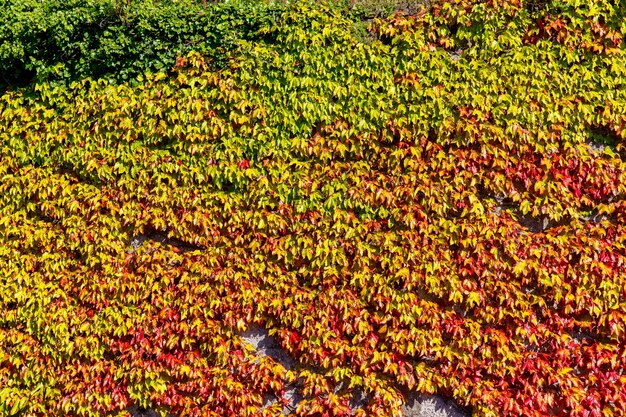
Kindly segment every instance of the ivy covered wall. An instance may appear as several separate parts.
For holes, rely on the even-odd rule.
[[[0,412],[1,416],[126,415],[128,407],[142,407],[177,416],[279,416],[296,389],[300,398],[294,416],[396,416],[415,392],[448,396],[477,416],[621,416],[626,412],[625,160],[624,140],[625,106],[624,4],[618,1],[502,2],[449,0],[414,13],[374,21],[365,40],[347,14],[323,5],[292,4],[274,20],[263,20],[254,36],[238,40],[236,52],[217,70],[212,56],[195,52],[177,58],[171,71],[140,76],[132,83],[85,79],[66,85],[43,82],[6,92],[0,100]],[[250,328],[265,328],[292,360],[290,367],[272,356],[259,356],[245,339]],[[354,392],[364,394],[355,407]]]

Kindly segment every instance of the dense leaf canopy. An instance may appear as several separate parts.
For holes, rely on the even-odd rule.
[[[374,22],[368,42],[353,32],[353,21],[323,6],[294,5],[279,16],[280,24],[266,23],[219,71],[212,70],[210,57],[195,53],[179,58],[173,71],[140,77],[134,85],[87,79],[65,86],[40,83],[28,90],[6,92],[0,102],[0,416],[105,416],[136,404],[179,416],[280,415],[289,383],[304,396],[295,413],[302,416],[395,416],[409,392],[447,394],[479,416],[618,416],[626,414],[626,202],[626,151],[623,139],[626,122],[626,72],[624,42],[626,4],[618,0],[538,2],[448,0],[414,14]],[[297,362],[291,371],[270,357],[258,357],[240,336],[252,323],[266,327]],[[350,407],[355,389],[368,396],[365,408]],[[139,237],[162,236],[132,245]]]
[[[228,55],[237,49],[239,39],[249,39],[262,26],[274,21],[282,7],[277,3],[262,3],[254,0],[218,2],[207,5],[197,0],[0,0],[0,87],[28,84],[31,80],[58,82],[66,82],[87,77],[108,79],[112,81],[130,81],[139,74],[169,69],[175,64],[176,57],[192,51],[200,52],[211,59],[211,68],[218,68],[224,65]]]

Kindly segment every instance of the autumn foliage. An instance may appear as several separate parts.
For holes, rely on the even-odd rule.
[[[294,5],[275,25],[263,27],[256,41],[246,41],[223,70],[209,71],[209,57],[186,55],[170,72],[147,76],[134,87],[87,79],[67,87],[38,84],[28,91],[7,92],[0,100],[0,416],[127,416],[126,407],[137,405],[178,416],[276,416],[284,408],[286,383],[296,386],[304,398],[295,412],[299,416],[396,416],[409,392],[439,393],[471,408],[474,416],[622,416],[626,414],[626,147],[626,57],[623,40],[625,4],[619,0],[539,2],[449,0],[411,16],[400,15],[373,23],[368,40],[354,34],[350,21],[319,6]],[[240,334],[252,324],[267,327],[298,364],[289,371],[271,357],[258,357]],[[350,407],[355,389],[368,396],[365,408]],[[133,238],[158,235],[168,239],[149,239],[134,248]]]

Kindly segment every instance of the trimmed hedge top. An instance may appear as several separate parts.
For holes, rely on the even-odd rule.
[[[68,86],[36,85],[31,92],[6,92],[0,105],[0,414],[26,416],[123,414],[127,406],[138,405],[179,416],[278,416],[287,400],[286,386],[296,386],[302,397],[296,416],[394,416],[409,392],[440,393],[472,408],[474,416],[617,416],[626,414],[626,277],[626,193],[624,6],[620,1],[501,2],[449,0],[415,14],[375,22],[369,44],[354,34],[351,20],[322,6],[291,5],[280,17],[280,25],[265,24],[220,71],[211,71],[209,58],[194,54],[179,58],[173,71],[140,78],[135,86],[86,79]],[[270,357],[257,357],[240,335],[251,324],[266,326],[298,364],[289,371]],[[366,394],[365,408],[351,408],[355,389]]]

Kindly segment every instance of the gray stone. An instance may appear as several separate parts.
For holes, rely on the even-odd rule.
[[[284,396],[288,401],[287,405],[283,408],[282,413],[284,415],[288,415],[292,413],[296,409],[298,404],[304,399],[295,386],[290,385],[286,387]]]
[[[589,141],[587,144],[588,144],[589,149],[590,153],[594,155],[594,156],[598,156],[605,152],[606,145],[602,143]]]
[[[127,251],[127,253],[136,253],[141,246],[147,241],[151,241],[156,242],[162,245],[176,248],[178,252],[186,253],[192,251],[203,251],[205,248],[192,242],[187,242],[174,237],[169,237],[167,230],[150,230],[144,233],[140,233],[133,235],[128,243],[130,247]]]
[[[371,396],[366,394],[360,389],[357,388],[353,391],[352,396],[350,403],[350,407],[353,412],[361,408],[365,408],[371,399]]]
[[[139,248],[148,238],[149,237],[145,234],[139,234],[132,237],[130,243],[131,249],[128,251],[129,253],[136,252]]]
[[[439,396],[414,394],[409,396],[407,402],[403,407],[404,417],[468,417],[471,415],[464,412],[452,401]],[[254,347],[259,356],[267,356],[273,358],[288,370],[294,369],[295,361],[281,347],[277,340],[269,334],[268,330],[260,326],[252,325],[244,332],[240,334],[244,341]],[[283,408],[283,415],[289,415],[294,411],[303,398],[297,387],[293,384],[286,384],[284,398],[288,400],[288,404]],[[352,394],[351,407],[353,411],[365,407],[371,398],[360,390],[356,388]],[[265,406],[268,406],[276,402],[278,398],[266,398]],[[339,384],[336,391],[343,389],[343,384]]]
[[[248,344],[252,345],[260,356],[268,356],[280,363],[288,371],[294,369],[295,362],[284,349],[283,349],[275,338],[269,335],[269,332],[265,329],[256,325],[252,325],[244,332],[240,335]]]
[[[452,401],[436,395],[411,395],[403,408],[404,417],[468,417],[471,415],[464,412]]]
[[[288,371],[293,369],[295,365],[295,361],[289,355],[280,345],[274,337],[270,336],[268,330],[259,326],[253,325],[240,335],[244,341],[254,347],[258,355],[263,357],[266,356],[275,360],[283,366]],[[283,415],[291,414],[296,408],[299,403],[304,399],[295,385],[286,383],[284,397],[288,402],[282,411]],[[265,404],[266,406],[270,406],[278,400],[275,398],[267,398]]]

